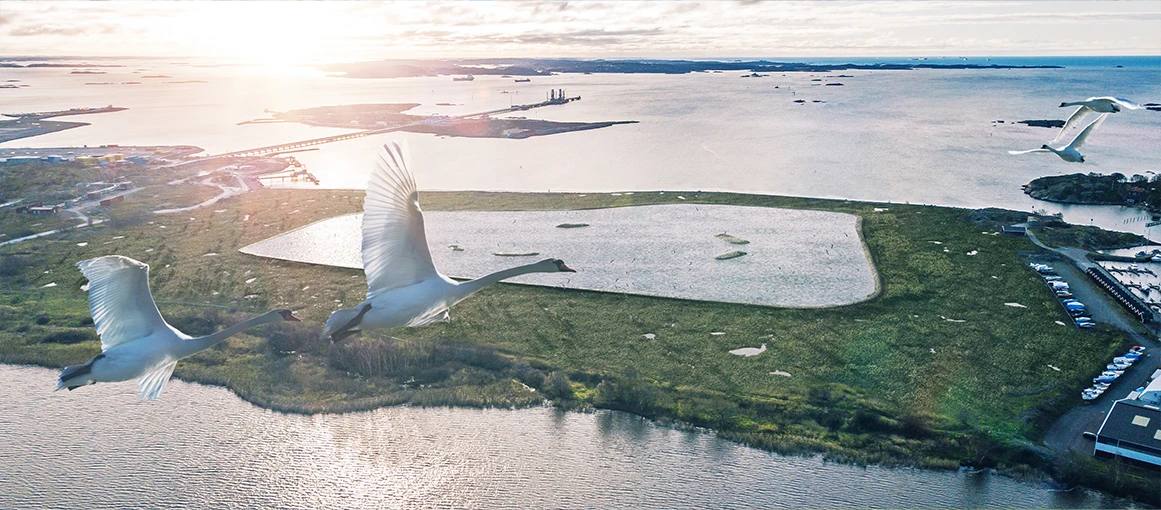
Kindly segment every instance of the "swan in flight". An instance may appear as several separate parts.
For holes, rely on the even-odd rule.
[[[741,348],[728,351],[730,354],[743,356],[748,357],[756,356],[766,351],[768,346],[764,343],[762,343],[760,348],[755,348],[751,347]]]
[[[82,261],[76,265],[88,280],[90,308],[96,330],[100,337],[102,352],[84,364],[66,367],[60,374],[56,390],[75,388],[100,382],[118,382],[136,379],[142,400],[156,399],[168,381],[178,361],[216,345],[231,336],[258,325],[280,321],[300,321],[288,310],[275,310],[209,335],[195,338],[185,334],[165,322],[154,303],[148,284],[148,265],[124,256],[112,255]]]
[[[1058,148],[1054,148],[1047,144],[1041,146],[1042,148],[1023,151],[1007,151],[1011,154],[1025,154],[1035,152],[1050,152],[1054,153],[1062,159],[1068,162],[1081,163],[1085,162],[1084,156],[1079,152],[1079,148],[1083,146],[1087,138],[1098,125],[1102,123],[1108,114],[1103,112],[1090,124],[1065,146]]]
[[[471,281],[457,282],[438,272],[434,266],[426,239],[423,216],[418,201],[417,187],[408,165],[409,157],[399,143],[393,142],[385,146],[378,154],[376,167],[370,177],[366,193],[362,223],[362,258],[368,285],[367,299],[357,307],[337,310],[327,320],[322,337],[338,342],[361,330],[407,326],[415,327],[449,320],[448,310],[453,305],[487,286],[505,279],[530,273],[576,272],[559,259],[547,259],[534,263],[500,271]]]
[[[1119,113],[1122,109],[1139,109],[1143,107],[1127,99],[1112,97],[1093,97],[1084,101],[1070,102],[1061,102],[1060,107],[1078,106],[1077,110],[1069,117],[1058,135],[1049,145],[1059,146],[1065,144],[1074,132],[1089,124],[1091,118],[1098,114]]]

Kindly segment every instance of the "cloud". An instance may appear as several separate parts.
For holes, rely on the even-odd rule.
[[[647,56],[672,58],[714,56],[889,55],[947,53],[969,54],[1048,53],[1067,51],[1161,54],[1154,28],[1161,23],[1161,1],[1138,2],[674,2],[436,2],[150,3],[128,2],[77,3],[4,3],[0,18],[0,37],[6,38],[0,54],[120,54],[235,56],[237,48],[249,49],[255,58],[281,53],[284,57],[344,60],[392,57],[519,56]]]

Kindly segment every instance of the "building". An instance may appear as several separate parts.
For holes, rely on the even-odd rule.
[[[1011,236],[1022,237],[1026,235],[1026,227],[1019,225],[1008,225],[1002,227],[1002,231],[1004,235]]]
[[[1158,369],[1154,374],[1151,382],[1145,387],[1137,398],[1142,403],[1148,405],[1161,407],[1161,377],[1158,373],[1161,369]]]
[[[1097,434],[1094,453],[1098,457],[1111,458],[1118,457],[1129,460],[1133,463],[1156,467],[1161,467],[1161,408],[1136,400],[1123,399],[1115,402],[1103,421]]]

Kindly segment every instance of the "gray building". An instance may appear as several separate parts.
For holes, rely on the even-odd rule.
[[[1124,399],[1115,402],[1112,408],[1106,416],[1097,434],[1094,454],[1099,457],[1119,457],[1161,468],[1161,408],[1135,400]]]

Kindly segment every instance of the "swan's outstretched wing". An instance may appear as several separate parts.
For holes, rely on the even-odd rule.
[[[154,400],[158,397],[173,373],[177,362],[173,361],[162,365],[136,379],[141,393],[140,399],[144,400]]]
[[[1130,100],[1123,98],[1112,97],[1111,99],[1122,107],[1135,110],[1143,108],[1141,105]]]
[[[1069,144],[1096,116],[1101,114],[1086,106],[1080,106],[1067,120],[1061,130],[1054,139],[1048,144],[1054,147],[1063,147]]]
[[[1102,123],[1109,114],[1105,113],[1106,114],[1101,114],[1080,133],[1076,137],[1068,146],[1074,149],[1078,149],[1082,147],[1088,137],[1098,125]]]
[[[362,258],[368,282],[368,300],[384,291],[413,284],[437,274],[427,244],[422,213],[419,206],[416,184],[407,164],[408,156],[397,141],[384,146],[377,156],[376,167],[372,173],[367,187],[362,224]]]
[[[1108,96],[1102,97],[1092,97],[1087,99],[1086,102],[1097,101],[1106,101],[1112,103],[1117,103],[1119,106],[1130,109],[1141,109],[1142,106],[1130,100],[1123,98]]]
[[[95,328],[101,339],[103,351],[116,345],[146,337],[161,329],[168,328],[160,314],[151,295],[148,283],[148,265],[124,256],[111,255],[78,262],[77,266],[89,281],[89,297],[91,314],[95,324]]]
[[[1008,153],[1013,155],[1026,154],[1036,152],[1052,152],[1047,149],[1041,148],[1037,148],[1039,149],[1034,149],[1022,151],[1014,151],[1010,150]]]

